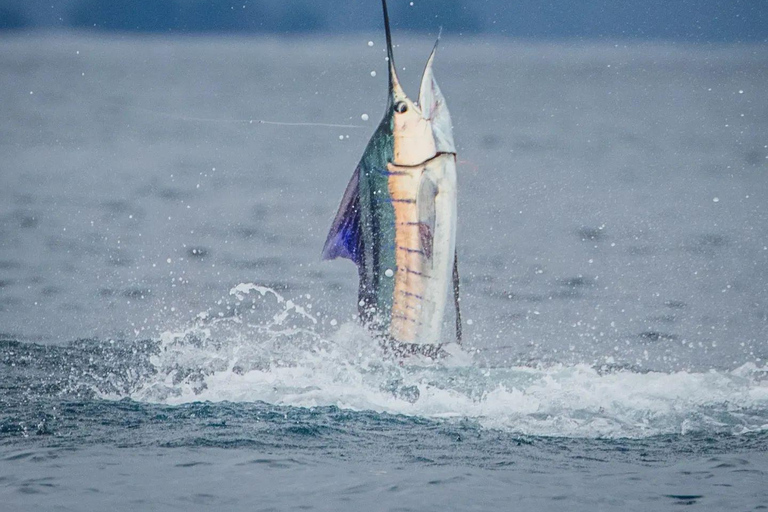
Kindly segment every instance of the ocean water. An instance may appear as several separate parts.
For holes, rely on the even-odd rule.
[[[347,261],[319,262],[321,246],[347,181],[384,108],[387,74],[382,34],[337,39],[149,38],[71,34],[4,36],[0,45],[0,467],[0,510],[494,510],[515,508],[541,510],[759,510],[768,507],[768,50],[765,45],[693,45],[619,42],[537,44],[445,34],[435,70],[452,112],[459,155],[459,252],[466,340],[441,361],[392,359],[355,320],[357,273]],[[397,65],[412,97],[432,41],[395,35]]]

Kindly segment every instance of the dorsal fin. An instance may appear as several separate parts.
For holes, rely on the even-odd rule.
[[[356,169],[348,185],[326,240],[322,254],[323,260],[331,260],[339,257],[349,259],[359,266],[363,254],[362,247],[359,196],[359,169]]]

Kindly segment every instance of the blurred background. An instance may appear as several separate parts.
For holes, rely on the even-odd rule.
[[[520,38],[617,38],[733,42],[764,41],[768,36],[768,7],[764,0],[647,0],[643,1],[615,0],[515,0],[417,0],[390,2],[393,24],[397,29],[434,32],[438,25],[450,32],[496,34]],[[379,28],[381,21],[375,2],[359,0],[314,1],[307,0],[57,0],[0,0],[0,29],[28,29],[73,28],[104,31],[167,33],[266,33],[279,34],[320,32],[333,33],[356,32]]]
[[[768,13],[765,0],[532,1],[390,0],[399,77],[412,97],[439,26],[444,30],[435,70],[453,117],[459,156],[459,250],[468,345],[498,364],[550,362],[629,365],[644,369],[735,367],[768,359]],[[312,309],[320,336],[331,335],[356,315],[357,273],[349,261],[320,262],[320,250],[344,189],[386,102],[387,69],[380,1],[231,0],[0,0],[0,111],[0,338],[62,344],[77,338],[155,339],[163,331],[186,328],[199,313],[234,316],[229,289],[245,281],[263,284]]]

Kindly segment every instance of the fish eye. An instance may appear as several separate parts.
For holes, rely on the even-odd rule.
[[[395,104],[394,108],[395,112],[400,113],[404,113],[408,110],[408,106],[406,102],[404,101],[400,101]]]

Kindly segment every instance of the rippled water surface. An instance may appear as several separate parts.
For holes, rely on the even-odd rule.
[[[386,73],[382,41],[368,37],[332,40],[107,38],[62,35],[5,37],[0,45],[0,499],[11,510],[290,510],[500,510],[511,505],[538,510],[663,510],[682,505],[705,510],[757,510],[768,506],[768,200],[768,52],[765,46],[693,46],[662,44],[528,44],[445,35],[436,70],[453,115],[460,159],[459,238],[466,340],[440,362],[391,359],[354,320],[357,274],[349,261],[319,262],[320,248],[344,187],[385,103]],[[399,36],[398,63],[412,96],[432,42]],[[265,122],[347,125],[319,126],[274,125]]]

